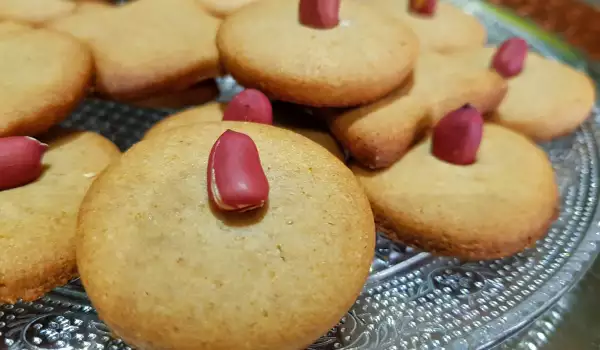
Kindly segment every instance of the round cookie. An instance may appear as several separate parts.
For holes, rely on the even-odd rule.
[[[585,74],[563,63],[543,57],[533,52],[529,52],[526,57],[524,69],[519,75],[508,79],[508,93],[489,120],[522,133],[537,141],[547,141],[568,134],[577,128],[590,114],[596,100],[594,82]],[[489,67],[497,48],[487,47],[453,54],[459,59],[472,66]]]
[[[457,51],[475,47],[480,47],[484,45],[487,39],[487,33],[485,27],[473,16],[468,14],[448,3],[439,1],[436,6],[436,10],[433,16],[429,17],[409,12],[409,0],[356,0],[359,1],[364,1],[389,15],[394,17],[412,29],[417,36],[420,42],[421,52],[427,51],[448,52]]]
[[[93,71],[93,64],[91,54],[85,46],[74,39],[64,35],[45,30],[25,30],[21,32],[0,37],[0,74],[2,78],[0,85],[0,97],[3,102],[0,108],[0,136],[25,135],[32,136],[46,131],[52,126],[66,118],[85,96]]]
[[[374,172],[353,165],[352,169],[367,193],[379,225],[392,239],[442,255],[454,256],[464,259],[491,259],[509,256],[531,245],[544,236],[558,213],[558,191],[552,167],[545,153],[525,137],[510,130],[493,124],[486,124],[476,163],[467,166],[453,165],[440,160],[431,154],[431,138],[427,139],[415,147],[388,169]]]
[[[419,44],[413,32],[396,20],[367,5],[357,1],[342,1],[339,26],[331,29],[315,29],[302,25],[298,19],[298,1],[262,0],[246,6],[224,20],[217,35],[217,43],[224,68],[243,86],[257,88],[275,99],[317,107],[342,107],[363,104],[379,99],[400,85],[410,73],[417,58]]]
[[[112,143],[99,135],[89,132],[71,132],[61,131],[45,137],[41,140],[49,144],[49,149],[42,159],[46,169],[38,180],[22,187],[0,191],[0,251],[0,303],[14,303],[17,299],[34,300],[56,287],[63,285],[77,275],[75,260],[75,232],[77,216],[80,204],[88,188],[96,176],[113,160],[119,156],[120,152]]]
[[[100,316],[114,332],[134,347],[152,349],[230,349],[244,350],[299,349],[308,346],[337,322],[351,306],[360,292],[367,277],[374,252],[375,229],[368,201],[350,170],[320,147],[305,138],[283,129],[257,123],[219,122],[180,128],[137,143],[116,163],[109,167],[93,185],[83,202],[78,226],[79,238],[77,253],[79,271],[85,288]],[[207,165],[210,151],[218,137],[228,129],[244,133],[253,139],[259,151],[261,163],[270,184],[269,201],[263,208],[244,213],[218,212],[209,202],[207,191]]]
[[[192,125],[207,122],[220,122],[223,118],[223,114],[226,104],[214,102],[190,109],[172,115],[160,121],[147,131],[144,137],[146,139],[173,129],[179,127]],[[287,126],[279,123],[275,120],[274,125],[278,127],[286,129],[302,135],[321,145],[328,150],[340,160],[344,160],[344,155],[335,139],[327,133],[322,131],[313,129]]]
[[[213,15],[220,18],[224,18],[246,5],[258,0],[197,0],[201,6]]]

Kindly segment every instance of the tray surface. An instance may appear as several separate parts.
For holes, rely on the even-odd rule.
[[[587,270],[598,252],[600,215],[597,211],[599,163],[598,133],[595,126],[600,117],[597,110],[593,116],[572,135],[543,145],[552,160],[558,179],[562,201],[560,216],[545,238],[533,248],[509,258],[500,260],[464,263],[452,258],[440,258],[392,243],[383,236],[378,237],[376,256],[371,269],[371,275],[360,297],[338,326],[316,341],[309,350],[351,349],[479,349],[496,345],[532,321],[556,302]],[[38,301],[0,306],[0,349],[130,349],[127,345],[112,336],[109,329],[98,319],[78,280],[57,289]],[[97,131],[108,137],[124,150],[135,143],[152,124],[161,119],[170,112],[136,108],[113,102],[89,99],[62,125]],[[549,57],[565,61],[584,70],[585,62],[580,56],[558,41],[505,14],[500,15],[489,6],[478,1],[455,0],[451,1],[480,18],[488,27],[490,43],[497,43],[511,36],[518,35],[527,38],[533,49]],[[230,79],[224,78],[219,81],[225,100],[238,89]]]

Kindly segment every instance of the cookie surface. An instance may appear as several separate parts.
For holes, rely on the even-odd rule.
[[[214,80],[209,80],[194,85],[186,89],[165,93],[139,100],[130,101],[127,103],[137,106],[147,108],[157,108],[180,109],[196,105],[200,105],[215,99],[219,96],[219,90]]]
[[[50,146],[43,159],[46,169],[37,181],[25,186],[0,192],[0,248],[3,252],[0,256],[0,302],[13,303],[18,299],[33,300],[54,288],[63,285],[76,276],[75,253],[75,237],[76,221],[80,203],[93,180],[108,164],[112,160],[119,156],[119,151],[111,142],[94,133],[88,132],[68,132],[60,131],[41,139]]]
[[[568,134],[577,128],[590,114],[595,102],[595,88],[591,79],[585,74],[557,61],[545,58],[533,52],[529,52],[525,62],[525,67],[520,74],[508,80],[508,93],[491,117],[492,121],[520,132],[538,141],[546,141]],[[488,47],[455,54],[460,59],[474,66],[489,66],[496,49]]]
[[[350,170],[324,150],[307,139],[288,131],[260,124],[232,122],[220,122],[179,129],[139,142],[104,172],[89,191],[80,213],[77,259],[83,283],[100,316],[112,330],[132,346],[153,349],[299,349],[307,346],[333,326],[355,301],[367,277],[374,251],[375,229],[368,201]],[[250,135],[257,146],[270,186],[268,205],[259,210],[240,214],[216,212],[208,201],[206,176],[209,153],[214,142],[228,128]]]
[[[359,1],[364,1],[370,5],[397,19],[412,29],[417,36],[420,42],[421,52],[427,51],[448,52],[457,51],[475,47],[480,47],[484,45],[487,39],[487,33],[485,28],[475,17],[448,3],[438,1],[435,14],[431,17],[424,16],[417,14],[413,14],[408,11],[409,7],[409,0],[356,0]]]
[[[442,255],[454,256],[464,259],[491,259],[509,256],[524,249],[546,234],[548,228],[558,213],[558,191],[552,167],[544,152],[525,137],[510,130],[493,124],[486,124],[476,163],[468,166],[458,166],[441,161],[431,154],[431,141],[427,139],[408,152],[404,157],[387,169],[373,172],[357,166],[351,167],[366,191],[379,224],[392,239]]]
[[[257,88],[275,99],[313,106],[345,107],[370,102],[382,97],[401,84],[410,72],[417,58],[418,42],[411,30],[392,18],[386,16],[375,9],[356,1],[341,1],[340,24],[336,27],[328,30],[314,29],[304,26],[298,21],[298,1],[264,0],[246,6],[225,19],[219,30],[217,42],[224,67],[242,86]]]
[[[11,20],[29,23],[35,25],[40,25],[48,21],[69,15],[71,13],[75,10],[76,6],[74,2],[66,0],[2,0],[0,3],[0,20]]]
[[[203,79],[217,76],[221,73],[215,39],[220,21],[209,15],[193,0],[166,1],[162,0],[139,0],[113,9],[98,11],[86,11],[52,22],[48,27],[72,35],[87,43],[92,49],[96,65],[96,90],[101,94],[122,101],[144,98],[182,86],[190,86]]]
[[[213,102],[177,113],[162,120],[157,123],[145,133],[144,139],[152,137],[182,126],[188,126],[200,123],[211,122],[220,122],[223,118],[223,113],[227,104]],[[289,130],[302,135],[319,144],[328,150],[340,160],[344,160],[344,155],[339,146],[333,137],[324,131],[301,127],[290,126],[285,124],[279,123],[275,120],[275,126]]]
[[[33,136],[45,131],[68,116],[84,97],[92,76],[93,64],[90,52],[84,45],[74,39],[64,35],[45,30],[25,30],[15,34],[0,36],[0,74],[3,78],[0,82],[0,98],[4,101],[0,107],[0,136],[9,136],[18,135]]]
[[[4,21],[0,22],[0,38],[8,34],[8,35],[12,35],[14,34],[24,32],[22,31],[32,30],[33,28],[26,24],[19,22],[12,21],[8,20],[10,21]]]
[[[411,81],[401,88],[375,103],[340,113],[334,113],[328,118],[332,132],[341,143],[364,165],[371,168],[382,168],[390,165],[400,158],[419,137],[447,113],[469,103],[482,112],[487,112],[496,108],[506,94],[507,84],[498,74],[485,67],[472,66],[468,61],[432,52],[420,55]]]

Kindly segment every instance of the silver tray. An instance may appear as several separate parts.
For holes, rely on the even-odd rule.
[[[572,135],[544,145],[554,165],[562,197],[561,215],[545,238],[537,243],[536,247],[506,259],[466,263],[450,258],[441,258],[390,242],[382,234],[378,238],[376,256],[371,269],[371,275],[359,299],[337,326],[314,343],[308,350],[358,349],[480,349],[493,347],[532,323],[582,277],[598,254],[600,237],[598,202],[599,148],[600,135],[595,127],[600,121],[600,115],[597,109],[591,118]],[[0,306],[0,349],[100,349],[121,350],[130,348],[112,335],[109,329],[99,320],[80,283],[76,280],[34,302],[23,302]],[[124,150],[135,143],[151,125],[170,112],[136,108],[114,102],[89,99],[65,122],[64,126],[98,131],[108,137]],[[518,35],[526,38],[534,50],[582,69],[587,67],[585,59],[560,41],[516,17],[482,2],[470,0],[451,1],[481,19],[488,27],[490,43],[497,43],[511,36]],[[220,79],[224,100],[236,89],[231,79]]]

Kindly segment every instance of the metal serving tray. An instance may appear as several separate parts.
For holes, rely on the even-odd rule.
[[[599,151],[597,125],[600,121],[600,114],[596,110],[593,116],[572,135],[544,145],[554,165],[562,197],[561,215],[545,238],[537,243],[536,247],[511,257],[500,260],[463,263],[456,259],[435,257],[430,254],[392,243],[383,236],[378,238],[376,255],[367,284],[353,307],[336,327],[315,342],[309,350],[358,349],[480,349],[495,346],[531,323],[558,300],[587,270],[598,253],[600,237],[598,202]],[[100,349],[121,350],[130,348],[112,335],[109,329],[99,320],[80,283],[74,281],[37,301],[0,306],[0,349]],[[124,150],[135,143],[152,124],[167,115],[169,111],[142,109],[108,101],[89,99],[65,122],[65,126],[97,131],[108,137]],[[497,43],[511,36],[518,35],[526,38],[535,50],[549,57],[564,61],[580,69],[586,69],[586,60],[558,39],[505,12],[479,1],[469,0],[454,0],[453,3],[480,18],[488,27],[490,43]],[[235,91],[236,86],[230,78],[219,80],[225,99]]]

